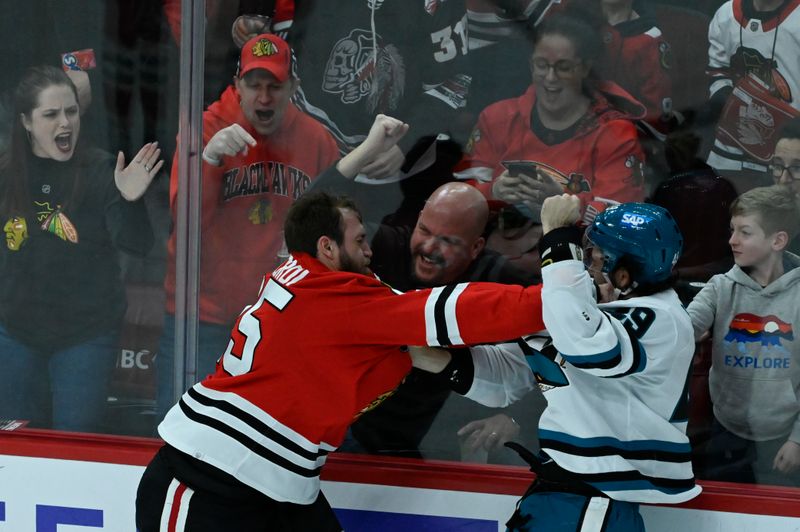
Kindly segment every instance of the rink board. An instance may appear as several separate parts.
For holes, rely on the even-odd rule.
[[[156,440],[53,433],[45,431],[17,431],[0,435],[0,532],[75,532],[95,530],[134,532],[134,503],[137,484],[146,464],[160,445]],[[347,531],[354,532],[381,530],[386,532],[421,531],[493,532],[505,530],[504,523],[513,510],[517,498],[531,480],[531,474],[520,468],[487,466],[483,467],[447,462],[421,462],[413,460],[377,458],[357,455],[332,455],[326,468],[323,489]],[[727,532],[734,530],[787,532],[800,530],[800,490],[704,482],[704,494],[689,503],[678,506],[642,506],[648,532],[693,531]]]

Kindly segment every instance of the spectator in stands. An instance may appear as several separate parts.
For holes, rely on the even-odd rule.
[[[599,78],[614,81],[646,107],[646,116],[637,122],[640,132],[640,140],[647,163],[645,170],[646,196],[668,176],[664,156],[665,135],[674,129],[678,123],[680,115],[673,112],[672,68],[673,58],[670,45],[656,24],[655,10],[652,3],[635,0],[601,0],[600,5],[604,21],[602,31],[605,50],[597,70]]]
[[[230,83],[230,72],[235,69],[239,58],[239,51],[244,42],[257,35],[271,32],[272,9],[278,4],[290,6],[291,2],[271,0],[206,0],[204,4],[205,20],[204,75],[204,105],[208,106],[217,101]],[[161,0],[163,13],[174,41],[178,46],[181,42],[182,0]],[[247,32],[240,40],[235,34],[232,41],[232,25],[239,16],[248,13],[259,13],[248,18],[245,28]]]
[[[626,201],[641,201],[644,195],[642,170],[643,156],[633,120],[644,116],[644,107],[612,83],[593,80],[591,74],[602,48],[597,32],[584,21],[569,16],[554,16],[541,24],[536,33],[533,53],[530,60],[533,83],[522,97],[495,103],[482,112],[467,149],[468,153],[457,174],[458,178],[475,180],[487,197],[522,205],[530,211],[537,212],[545,198],[567,191],[578,195],[581,200],[583,221],[589,221],[611,203]],[[504,171],[504,163],[522,161],[521,169],[517,164]]]
[[[385,282],[397,290],[408,291],[420,288],[476,281],[489,281],[527,286],[539,281],[537,277],[514,267],[499,254],[485,249],[484,232],[489,211],[486,200],[475,188],[463,183],[451,182],[438,187],[426,201],[414,225],[398,225],[380,224],[371,240],[373,254],[370,267]],[[535,412],[544,408],[540,393],[533,393],[518,404],[504,410],[486,408],[459,397],[451,407],[464,423],[454,424],[455,415],[447,420],[438,415],[451,394],[447,385],[429,373],[413,370],[393,395],[376,408],[362,415],[352,426],[352,433],[358,444],[369,452],[457,459],[459,455],[458,430],[465,428],[463,438],[471,448],[483,447],[488,451],[503,451],[503,442],[521,437],[528,442],[535,438],[535,422],[528,422],[522,432],[515,420],[523,413],[526,420],[536,419]],[[356,156],[361,154],[361,147],[337,163],[337,172],[326,173],[313,184],[313,189],[348,193],[361,199],[361,203],[378,203],[384,186],[353,183],[352,178],[362,170]],[[395,119],[379,116],[373,128],[388,127]],[[377,212],[375,220],[365,220],[365,226],[386,218]],[[394,212],[395,219],[405,220],[409,217]],[[344,450],[361,450],[350,443]],[[420,445],[424,437],[430,445]],[[426,437],[430,429],[437,434]],[[367,159],[375,155],[365,154]]]
[[[773,153],[778,134],[784,122],[800,114],[800,69],[797,62],[797,44],[800,37],[800,5],[796,2],[780,0],[729,0],[717,10],[709,26],[709,55],[708,72],[710,76],[709,109],[712,118],[718,117],[714,142],[708,157],[708,163],[730,179],[740,194],[748,189],[771,184],[767,166]]]
[[[651,202],[666,208],[676,220],[684,236],[684,247],[680,258],[672,273],[682,281],[677,287],[683,300],[687,302],[684,292],[686,282],[698,281],[705,282],[713,275],[727,271],[733,264],[733,257],[727,241],[729,236],[730,206],[737,196],[734,187],[698,156],[701,139],[691,131],[674,132],[667,137],[665,154],[671,175],[655,189]]]
[[[788,121],[780,132],[773,156],[769,167],[775,183],[786,187],[792,191],[800,201],[800,117]],[[787,249],[795,254],[800,255],[800,234],[791,241]]]
[[[796,196],[800,197],[800,118],[796,118],[786,123],[781,131],[778,138],[772,160],[770,165],[770,169],[775,183],[789,187]]]
[[[459,120],[465,122],[468,133],[473,128],[481,112],[489,105],[498,101],[518,97],[530,86],[530,75],[527,67],[531,53],[530,30],[541,16],[541,11],[551,1],[527,0],[500,1],[496,0],[467,0],[469,28],[469,60],[471,81],[469,98],[465,107],[459,115]]]
[[[402,145],[386,152],[372,165],[365,167],[365,173],[374,178],[396,175],[399,169],[410,170],[419,154],[411,150],[422,138],[429,144],[440,132],[465,142],[471,123],[459,131],[456,119],[469,97],[471,78],[467,72],[466,57],[468,50],[465,0],[449,0],[445,2],[410,2],[403,0],[388,0],[373,2],[322,2],[293,0],[276,2],[272,27],[274,31],[281,33],[296,51],[298,75],[304,82],[293,99],[300,109],[319,120],[335,137],[342,153],[347,153],[361,142],[377,114],[382,113],[398,117],[413,126],[413,133],[404,137]],[[240,35],[241,17],[234,26],[234,35]]]
[[[535,440],[535,421],[545,404],[538,389],[507,409],[489,409],[453,393],[430,373],[414,369],[390,398],[373,410],[364,414],[352,426],[352,435],[370,452],[413,453],[418,450],[422,457],[466,459],[479,449],[490,453],[492,462],[501,462],[515,457],[504,450],[503,443],[514,439],[523,439],[528,443]],[[440,186],[430,197],[420,213],[415,228],[385,227],[373,240],[373,270],[386,282],[395,288],[406,291],[426,287],[455,284],[470,281],[489,281],[528,286],[539,279],[512,266],[502,256],[485,248],[484,234],[488,212],[485,198],[474,188],[464,183],[453,182]],[[521,431],[516,419],[526,419],[525,432]]]
[[[486,248],[494,251],[502,255],[515,267],[536,277],[540,277],[540,259],[538,247],[538,243],[542,235],[542,228],[538,220],[528,216],[513,206],[503,206],[490,220],[487,230]]]
[[[784,250],[800,228],[800,212],[795,198],[782,186],[754,188],[737,198],[731,209],[731,236],[729,240],[736,264],[729,272],[714,276],[688,307],[697,339],[712,329],[712,360],[709,381],[714,417],[711,437],[706,450],[706,463],[701,464],[700,478],[729,481],[800,485],[797,472],[800,467],[800,402],[797,397],[800,390],[800,344],[792,329],[800,320],[800,308],[796,303],[800,287],[800,258]]]
[[[670,46],[664,38],[646,4],[642,3],[635,4],[634,0],[601,0],[601,7],[607,23],[603,29],[603,41],[605,45],[605,52],[597,73],[604,79],[613,80],[645,106],[646,110],[645,122],[659,132],[666,133],[669,129],[672,116],[671,81],[670,77],[671,59]]]
[[[287,209],[305,190],[319,173],[337,160],[338,151],[331,135],[315,121],[298,110],[289,100],[300,82],[292,73],[291,51],[286,42],[274,34],[262,34],[251,39],[242,47],[239,69],[220,99],[208,108],[203,119],[202,213],[201,218],[202,242],[200,261],[200,292],[198,378],[213,371],[215,360],[228,344],[232,323],[258,290],[258,278],[279,263],[283,240],[281,229]],[[168,271],[165,282],[167,304],[164,331],[157,360],[159,416],[174,402],[173,385],[176,233],[168,241]],[[170,203],[174,210],[178,184],[177,158],[171,170]]]
[[[121,151],[116,158],[81,141],[80,105],[76,88],[61,68],[42,66],[29,68],[15,88],[14,121],[10,143],[0,162],[0,214],[7,243],[0,255],[0,358],[3,368],[0,374],[0,418],[27,419],[34,426],[86,432],[99,430],[105,411],[109,378],[117,360],[119,328],[127,305],[121,276],[118,250],[144,255],[153,244],[153,233],[142,196],[163,164],[157,143],[145,143],[128,166]]]

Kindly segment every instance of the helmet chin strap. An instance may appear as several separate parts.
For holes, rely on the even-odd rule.
[[[610,285],[614,287],[614,298],[615,300],[622,296],[627,297],[638,285],[637,281],[632,281],[628,287],[623,289],[619,287],[608,273],[602,272],[604,278]]]
[[[636,288],[637,284],[636,282],[632,282],[629,287],[623,290],[620,289],[615,286],[615,291],[618,291],[620,296],[626,296],[626,297]]]

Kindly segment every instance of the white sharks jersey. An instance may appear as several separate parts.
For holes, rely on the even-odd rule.
[[[674,291],[668,290],[653,295],[598,305],[594,302],[593,284],[581,261],[568,260],[543,267],[543,316],[552,341],[543,336],[526,338],[524,342],[473,348],[474,382],[466,397],[497,407],[513,401],[536,382],[542,388],[548,403],[538,426],[541,449],[560,466],[614,499],[635,502],[658,503],[678,503],[691,499],[700,492],[692,473],[690,444],[685,432],[687,421],[687,381],[694,350],[692,323]]]

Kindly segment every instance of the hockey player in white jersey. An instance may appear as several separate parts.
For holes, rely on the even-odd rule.
[[[511,344],[472,347],[470,357],[465,350],[451,351],[453,358],[441,375],[453,378],[453,389],[491,407],[511,403],[538,383],[549,402],[539,422],[540,454],[507,443],[529,462],[537,478],[519,502],[507,528],[514,531],[644,531],[637,503],[679,503],[695,497],[702,489],[694,483],[687,430],[687,380],[694,349],[691,322],[668,279],[682,247],[682,235],[668,211],[655,205],[631,203],[614,206],[598,215],[586,233],[586,269],[580,230],[561,226],[565,218],[578,219],[578,198],[566,195],[547,199],[541,212],[545,234],[540,244],[543,282],[543,316],[549,335],[535,336]],[[598,303],[591,273],[611,290],[601,290],[611,301]]]

